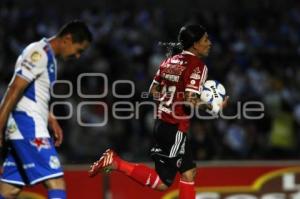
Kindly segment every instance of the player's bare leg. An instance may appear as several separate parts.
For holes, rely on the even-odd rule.
[[[2,182],[1,181],[0,188],[0,194],[1,192],[0,198],[3,197],[1,198],[10,199],[16,199],[20,192],[21,192],[22,188],[23,187],[21,187],[14,185]]]
[[[61,177],[59,178],[50,179],[46,181],[44,182],[46,183],[44,183],[47,189],[60,189],[65,190],[66,187],[64,179]]]
[[[58,177],[60,178],[55,178],[47,180],[44,182],[44,186],[47,188],[48,192],[48,199],[55,198],[62,198],[62,199],[66,198],[66,194],[65,191],[66,187],[65,182],[63,177]]]
[[[107,173],[113,170],[119,171],[125,174],[140,184],[144,186],[146,186],[156,190],[163,191],[165,190],[169,187],[163,183],[154,169],[147,167],[146,165],[140,164],[131,163],[121,159],[113,150],[108,149],[100,158],[100,159],[93,164],[90,168],[89,173],[90,177],[94,177],[96,175],[101,172],[105,172]]]

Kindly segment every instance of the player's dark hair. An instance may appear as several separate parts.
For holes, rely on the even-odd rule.
[[[58,31],[57,36],[60,37],[64,36],[71,33],[73,42],[77,43],[81,43],[85,41],[92,42],[93,36],[92,38],[92,34],[87,25],[82,21],[78,20],[74,20],[66,24]]]
[[[177,37],[178,41],[177,43],[173,42],[160,42],[159,45],[167,48],[168,54],[167,52],[167,56],[173,56],[183,51],[181,50],[186,50],[190,48],[193,44],[201,39],[206,32],[206,29],[202,26],[198,24],[189,24],[191,25],[186,25],[181,28]]]
[[[159,44],[158,45],[163,47],[166,48],[167,52],[166,56],[169,57],[173,56],[182,52],[183,48],[181,44],[178,42],[179,43],[173,42],[159,42]]]

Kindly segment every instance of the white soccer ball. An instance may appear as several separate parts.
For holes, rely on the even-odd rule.
[[[200,97],[201,101],[212,105],[212,109],[210,112],[215,115],[218,114],[222,107],[221,106],[224,100],[226,95],[226,91],[223,85],[219,82],[215,80],[208,80],[204,83],[203,88]]]

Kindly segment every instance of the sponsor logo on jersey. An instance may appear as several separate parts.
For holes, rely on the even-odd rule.
[[[21,62],[21,66],[27,68],[28,70],[32,70],[30,69],[36,66],[32,63],[32,62],[25,59]]]
[[[175,75],[181,75],[183,71],[184,71],[186,67],[179,65],[166,64],[166,66],[162,68],[162,71],[161,72],[170,74]]]
[[[192,79],[198,80],[201,79],[201,75],[197,73],[192,73],[190,76],[191,80]]]
[[[180,77],[181,76],[175,75],[173,75],[164,73],[163,76],[164,78],[170,81],[174,82],[178,82]]]
[[[54,64],[51,64],[49,68],[49,70],[52,74],[54,71]]]
[[[176,64],[183,65],[184,63],[184,61],[183,60],[175,59],[171,59],[170,62],[172,64]]]
[[[32,62],[36,62],[40,60],[42,56],[41,55],[39,52],[35,51],[31,54],[30,58]]]
[[[51,147],[51,146],[48,139],[46,138],[35,138],[35,139],[30,141],[31,145],[36,147],[38,151],[41,151],[43,149],[50,149]]]

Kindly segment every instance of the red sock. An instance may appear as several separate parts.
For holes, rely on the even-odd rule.
[[[130,175],[132,172],[135,166],[135,164],[131,163],[121,159],[118,159],[117,162],[117,170],[118,170],[126,174],[126,175]]]
[[[118,163],[118,170],[124,173],[137,182],[142,185],[150,187],[154,189],[161,183],[161,181],[158,175],[155,170],[148,167],[144,165],[140,164],[135,164],[120,160]]]
[[[182,180],[180,180],[179,185],[179,199],[195,199],[196,196],[195,191],[194,182],[186,182]]]

